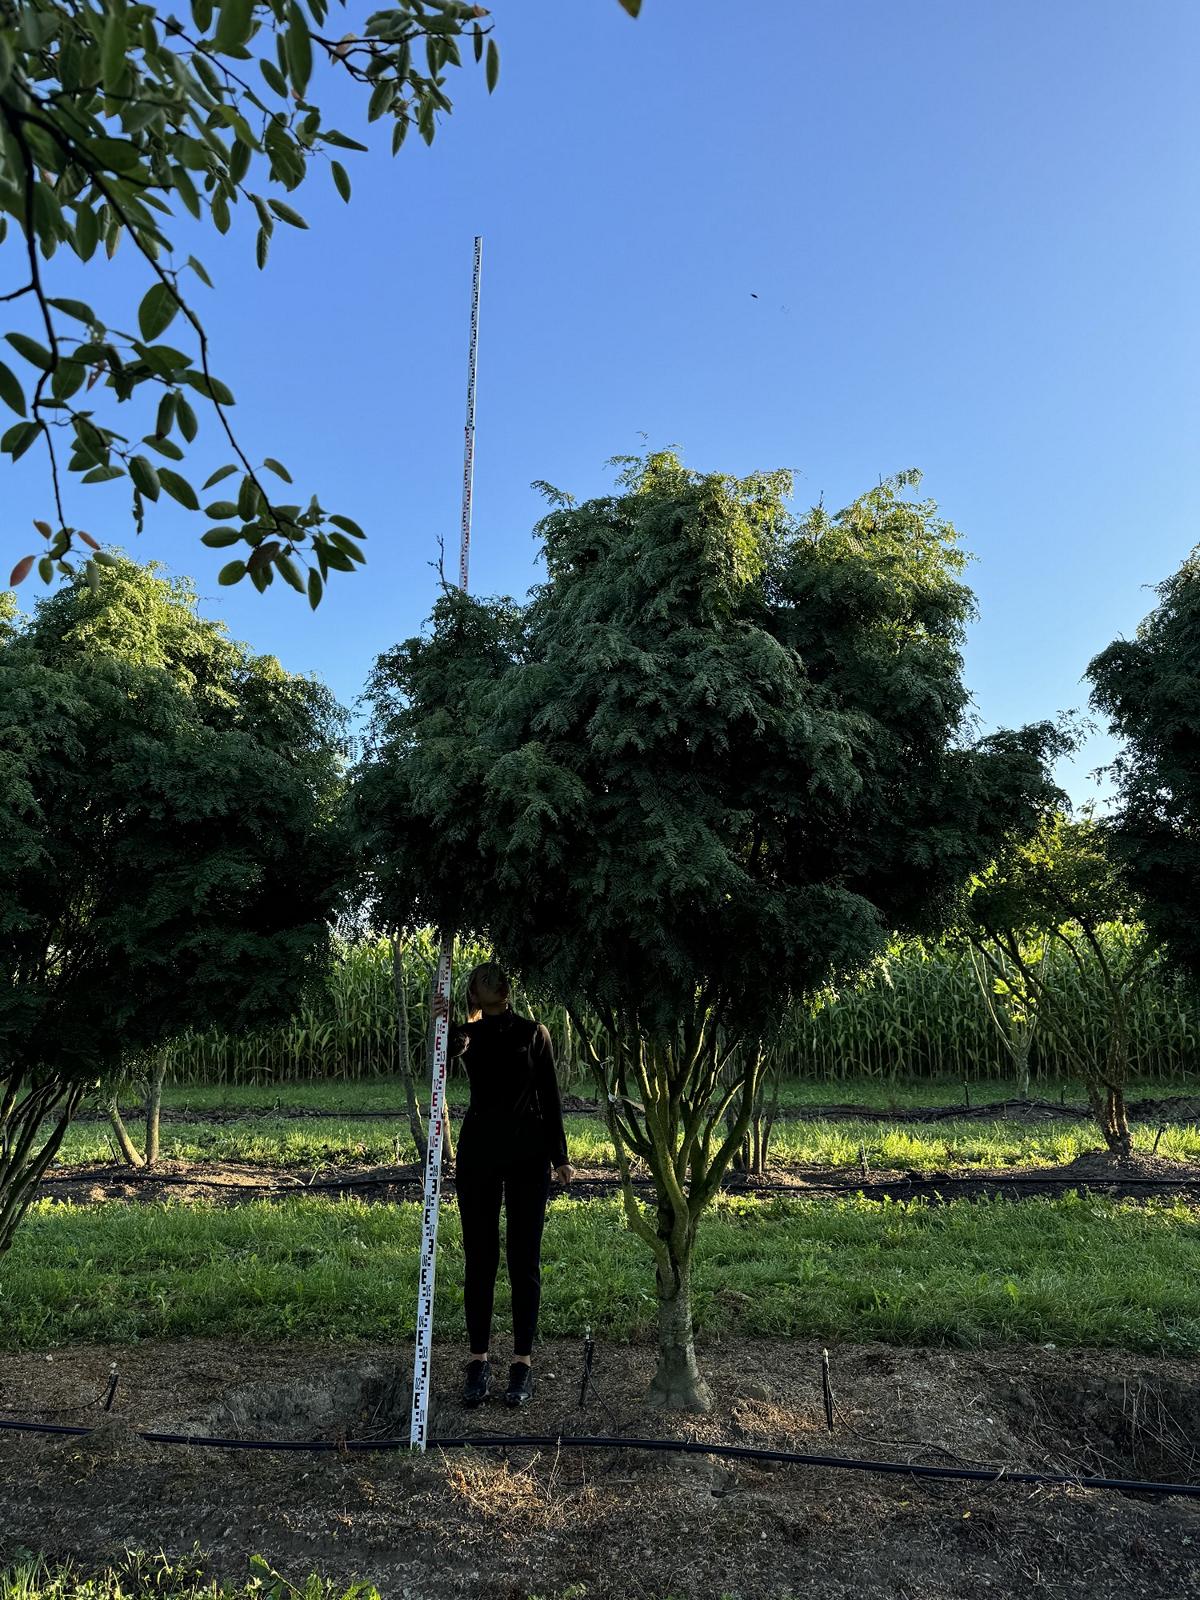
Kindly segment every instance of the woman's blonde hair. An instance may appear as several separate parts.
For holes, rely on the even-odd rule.
[[[477,965],[469,974],[466,993],[480,1003],[495,1004],[503,1004],[508,1002],[510,995],[510,985],[506,974],[499,965],[490,962]]]

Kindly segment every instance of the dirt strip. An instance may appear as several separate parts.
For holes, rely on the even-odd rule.
[[[529,1595],[597,1600],[785,1600],[1199,1600],[1200,1504],[1180,1498],[994,1483],[966,1484],[654,1453],[557,1449],[303,1456],[151,1445],[135,1436],[141,1428],[241,1436],[339,1439],[406,1435],[412,1352],[407,1345],[247,1345],[232,1341],[177,1341],[0,1355],[0,1416],[103,1424],[87,1438],[46,1439],[0,1432],[0,1564],[27,1549],[94,1568],[119,1560],[128,1546],[187,1558],[198,1544],[211,1575],[241,1580],[255,1551],[295,1582],[314,1569],[339,1579],[370,1578],[389,1600],[525,1600]],[[1200,1395],[1195,1364],[1109,1353],[1019,1349],[973,1352],[845,1345],[833,1347],[834,1431],[826,1429],[818,1344],[706,1339],[699,1354],[716,1403],[707,1417],[653,1413],[643,1401],[654,1358],[648,1348],[599,1345],[592,1389],[580,1407],[581,1343],[549,1343],[537,1352],[538,1391],[529,1410],[516,1414],[494,1402],[469,1413],[458,1404],[462,1353],[455,1343],[434,1344],[435,1434],[578,1433],[680,1438],[908,1462],[973,1464],[1195,1483]],[[114,1367],[119,1380],[113,1412],[99,1410]]]
[[[907,1107],[898,1105],[884,1108],[846,1103],[780,1106],[776,1121],[852,1121],[919,1125],[953,1120],[1040,1122],[1060,1120],[1088,1121],[1092,1114],[1086,1106],[1054,1100],[1013,1098],[976,1104]],[[407,1116],[398,1091],[396,1109],[314,1108],[289,1106],[279,1097],[273,1103],[235,1108],[193,1109],[188,1106],[164,1108],[161,1120],[172,1123],[226,1124],[269,1118],[302,1120],[399,1121],[407,1125]],[[1131,1100],[1126,1110],[1132,1120],[1153,1125],[1200,1122],[1200,1095]],[[570,1095],[564,1097],[563,1110],[569,1115],[600,1115],[597,1101]],[[91,1108],[75,1118],[79,1122],[107,1122],[107,1114]],[[133,1103],[122,1111],[127,1120],[136,1121],[142,1114],[141,1107]],[[451,1107],[451,1118],[461,1118],[464,1107]]]
[[[815,1200],[861,1194],[871,1199],[947,1201],[955,1199],[1042,1198],[1084,1189],[1111,1197],[1142,1201],[1175,1197],[1200,1207],[1200,1166],[1137,1154],[1121,1162],[1098,1150],[1059,1166],[917,1172],[898,1169],[849,1172],[809,1166],[775,1167],[760,1178],[731,1173],[723,1186],[728,1193]],[[305,1195],[354,1196],[367,1201],[394,1203],[421,1199],[424,1169],[416,1166],[290,1168],[239,1162],[163,1162],[148,1170],[107,1163],[55,1169],[43,1179],[39,1197],[81,1206],[113,1201],[160,1203],[168,1199],[207,1204],[239,1204],[254,1199],[286,1199]],[[614,1196],[620,1183],[615,1168],[581,1167],[566,1193],[580,1201]],[[448,1170],[442,1192],[454,1194],[453,1173]],[[642,1176],[636,1182],[649,1190],[651,1178]]]

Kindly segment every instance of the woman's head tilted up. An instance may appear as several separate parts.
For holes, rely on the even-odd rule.
[[[507,976],[497,964],[488,962],[476,966],[469,975],[467,987],[467,1006],[469,1019],[474,1021],[481,1015],[501,1015],[509,1008],[510,986]]]

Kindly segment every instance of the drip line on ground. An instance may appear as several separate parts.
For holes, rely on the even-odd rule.
[[[755,1446],[621,1436],[550,1434],[464,1436],[429,1439],[429,1444],[443,1449],[501,1450],[530,1448],[628,1450],[713,1456],[724,1459],[776,1462],[818,1469],[992,1484],[1006,1483],[1200,1498],[1200,1485],[1021,1470],[1004,1466],[957,1467],[796,1452]],[[146,1443],[231,1450],[337,1454],[410,1451],[411,1441],[399,1438],[333,1440],[255,1439],[174,1433],[154,1430],[137,1430],[135,1435]],[[0,1430],[37,1435],[84,1437],[95,1431],[87,1426],[0,1419]]]
[[[1014,1174],[903,1176],[892,1179],[789,1183],[751,1180],[722,1185],[720,1192],[731,1194],[777,1193],[802,1198],[811,1193],[890,1194],[899,1190],[932,1191],[962,1187],[981,1188],[1025,1188],[1109,1190],[1145,1189],[1171,1191],[1200,1190],[1200,1178],[1184,1177],[1049,1175],[1026,1176]],[[387,1176],[386,1169],[376,1176],[358,1174],[341,1179],[297,1180],[290,1184],[260,1180],[213,1181],[212,1188],[290,1195],[321,1191],[416,1186],[420,1181],[415,1175]],[[131,1168],[117,1176],[148,1185],[197,1186],[209,1181],[202,1170],[190,1175]],[[103,1174],[83,1171],[46,1174],[41,1180],[42,1185],[98,1181]],[[615,1177],[589,1176],[585,1168],[574,1169],[581,1184],[617,1189],[621,1180]],[[633,1187],[649,1187],[654,1180],[634,1178]]]

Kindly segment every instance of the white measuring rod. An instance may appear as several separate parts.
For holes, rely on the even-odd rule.
[[[426,1160],[410,1437],[410,1445],[424,1452],[427,1442],[437,1236],[440,1212],[441,1160],[447,1113],[446,1094],[451,983],[454,935],[443,930],[433,1001],[433,1053],[428,1146]],[[474,247],[460,547],[460,588],[467,591],[473,504],[474,435],[482,249],[482,237],[475,236]]]
[[[433,1065],[422,1227],[422,1245],[419,1274],[410,1445],[424,1451],[427,1441],[437,1236],[440,1210],[441,1162],[447,1113],[447,1075],[453,936],[443,937],[434,989]]]

